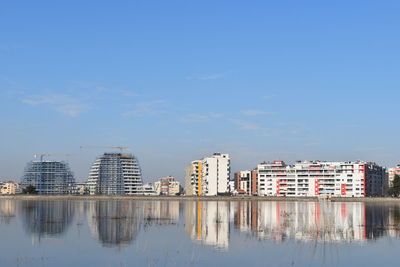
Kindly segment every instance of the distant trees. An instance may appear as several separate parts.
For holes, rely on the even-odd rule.
[[[389,195],[395,197],[396,197],[400,196],[400,176],[396,174],[394,179],[393,182],[392,186],[389,189]]]
[[[35,186],[30,185],[26,187],[25,187],[22,192],[24,194],[37,194],[37,191]]]

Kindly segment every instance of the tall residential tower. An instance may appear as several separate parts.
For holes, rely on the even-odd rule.
[[[185,190],[187,195],[208,196],[214,196],[229,193],[230,169],[230,159],[228,154],[215,153],[213,156],[204,158],[200,160],[193,161],[188,167],[186,173]]]
[[[75,180],[71,171],[67,163],[62,161],[39,160],[41,161],[32,161],[28,163],[22,180],[22,188],[26,187],[30,185],[35,187],[38,194],[71,194],[74,187]]]
[[[103,155],[96,159],[92,166],[91,170],[89,174],[88,183],[89,193],[92,195],[139,195],[143,194],[142,187],[143,186],[142,181],[141,170],[137,158],[131,154],[119,153],[104,153]]]

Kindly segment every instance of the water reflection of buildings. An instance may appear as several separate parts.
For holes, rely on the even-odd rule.
[[[166,224],[174,224],[179,221],[180,207],[180,201],[148,201],[143,204],[144,218],[146,222],[146,226],[153,223],[165,225]]]
[[[177,223],[179,219],[180,205],[179,201],[147,201],[143,202],[137,201],[122,200],[120,201],[91,201],[88,205],[88,221],[92,234],[105,246],[118,246],[130,244],[136,237],[140,229],[143,222],[145,227],[155,223],[162,225]]]
[[[339,203],[327,202],[238,202],[235,211],[235,227],[243,231],[251,230],[258,238],[272,239],[279,242],[288,239],[296,239],[306,241],[331,242],[340,242],[362,241],[367,239],[372,229],[369,225],[365,203],[361,202],[348,203],[348,202]]]
[[[32,233],[39,237],[51,237],[63,234],[70,225],[73,219],[74,213],[74,209],[73,202],[69,201],[57,201],[53,200],[45,201],[21,201],[21,209],[22,213],[23,223],[28,232]]]
[[[24,228],[35,237],[58,236],[66,232],[75,215],[77,225],[82,225],[81,215],[86,214],[91,232],[102,245],[109,247],[119,247],[132,243],[136,238],[140,230],[146,231],[148,226],[156,225],[160,229],[172,224],[178,227],[183,226],[179,222],[181,213],[185,212],[185,228],[191,239],[218,249],[228,249],[231,231],[245,233],[251,238],[261,240],[271,240],[275,242],[282,242],[286,240],[298,240],[304,242],[319,242],[323,243],[346,242],[363,242],[389,236],[395,238],[400,238],[400,204],[393,202],[382,203],[364,202],[330,202],[244,201],[147,201],[113,200],[105,200],[81,202],[66,201],[0,200],[0,222],[8,222],[16,215],[21,215]],[[232,221],[234,228],[229,228]]]
[[[139,207],[136,202],[132,201],[90,201],[88,207],[88,221],[92,234],[105,246],[118,246],[131,243],[136,237],[140,228],[140,222],[142,218],[141,212],[138,212]]]
[[[204,244],[223,249],[227,249],[229,245],[229,219],[230,209],[229,202],[199,201],[194,202],[186,202],[185,223],[186,230],[191,238],[200,241]]]
[[[16,213],[16,203],[14,200],[6,199],[5,199],[0,201],[0,222],[5,222],[3,223],[9,224],[14,217],[15,219]]]

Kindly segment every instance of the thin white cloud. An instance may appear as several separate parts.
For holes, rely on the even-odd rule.
[[[187,77],[186,79],[189,80],[200,80],[204,81],[209,80],[214,80],[222,78],[226,75],[226,71],[225,73],[221,73],[207,74],[199,74]]]
[[[270,112],[259,110],[242,110],[241,113],[247,116],[251,116],[266,115],[270,115],[274,114],[274,112]]]
[[[207,114],[189,114],[185,116],[180,120],[183,122],[189,122],[187,123],[196,122],[206,122],[212,119],[220,118],[224,116],[223,115],[218,113],[211,113]]]
[[[260,126],[252,122],[241,120],[235,119],[231,119],[230,122],[237,126],[241,129],[245,130],[249,130],[253,131],[263,129]]]
[[[33,106],[46,105],[59,112],[65,115],[72,117],[76,117],[86,110],[90,109],[90,105],[83,103],[78,99],[77,99],[65,94],[44,94],[40,95],[34,95],[23,98],[21,102]]]
[[[73,80],[74,81],[70,81],[70,82],[74,88],[82,89],[86,89],[91,91],[91,93],[95,93],[99,95],[105,94],[108,95],[114,95],[124,97],[137,97],[138,95],[137,93],[131,90],[127,89],[111,88],[103,86],[100,86],[93,83],[83,81],[79,81]]]
[[[131,110],[124,113],[123,115],[126,116],[141,116],[154,115],[167,114],[168,112],[168,106],[166,101],[164,100],[154,100],[152,101],[140,102],[136,104],[135,108]]]

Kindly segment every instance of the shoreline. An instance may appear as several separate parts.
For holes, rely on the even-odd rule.
[[[347,198],[332,198],[329,200],[321,200],[315,197],[277,197],[255,196],[121,196],[81,195],[0,195],[0,200],[6,199],[19,200],[135,200],[174,201],[282,201],[291,202],[295,201],[300,202],[341,202],[400,202],[400,198],[380,197]]]

